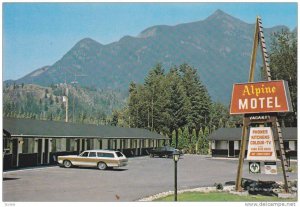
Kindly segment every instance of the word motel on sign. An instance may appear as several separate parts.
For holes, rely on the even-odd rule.
[[[239,109],[249,109],[249,108],[253,109],[257,109],[270,108],[268,109],[277,108],[281,108],[281,106],[278,102],[278,98],[276,97],[269,97],[265,98],[255,98],[247,99],[249,98],[243,99],[239,99],[239,105],[238,103]]]

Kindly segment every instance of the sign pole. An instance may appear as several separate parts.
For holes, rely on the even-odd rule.
[[[239,160],[237,173],[236,184],[236,191],[242,191],[242,185],[241,187],[242,179],[242,175],[244,159],[246,147],[247,141],[247,129],[248,129],[247,125],[247,121],[245,117],[244,116],[243,121],[242,136],[242,140],[240,149]]]
[[[274,133],[274,140],[276,140],[279,150],[281,165],[283,173],[284,181],[284,188],[286,193],[290,192],[289,191],[288,186],[287,174],[286,176],[287,168],[287,162],[284,149],[283,142],[282,138],[280,138],[281,132],[281,130],[277,124],[278,124],[278,121],[277,116],[273,116],[272,119],[272,126],[276,133]]]
[[[258,22],[259,16],[258,18],[257,16],[256,21],[254,36],[254,40],[252,50],[251,60],[250,69],[249,75],[248,82],[253,82],[254,80],[255,65],[256,63],[257,50],[259,42],[259,36],[258,34],[259,30],[258,26]]]
[[[238,167],[237,171],[236,186],[236,191],[242,191],[242,185],[241,187],[242,181],[243,164],[244,162],[245,153],[247,142],[247,133],[249,122],[248,118],[244,115],[243,120],[242,137],[240,150]],[[249,76],[248,82],[253,82],[254,80],[254,76],[256,60],[258,44],[259,44],[258,39],[258,18],[257,16],[256,21],[254,36],[254,40],[252,50],[251,60]]]

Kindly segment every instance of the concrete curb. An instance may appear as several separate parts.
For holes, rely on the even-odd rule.
[[[179,190],[178,193],[179,194],[187,192],[201,192],[205,193],[214,192],[229,192],[233,190],[234,190],[235,186],[233,185],[231,186],[224,186],[223,190],[216,190],[216,187],[202,187],[190,189]],[[174,191],[166,191],[168,192],[164,192],[160,193],[137,200],[138,201],[144,202],[151,201],[164,197],[174,194]]]

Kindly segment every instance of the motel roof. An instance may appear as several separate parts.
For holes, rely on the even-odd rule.
[[[210,140],[214,140],[233,141],[241,140],[242,132],[242,128],[220,128],[209,135],[208,139]],[[290,127],[286,128],[281,128],[282,130],[282,135],[284,140],[297,140],[297,128],[295,127]]]
[[[3,118],[3,131],[5,131],[4,136],[8,133],[13,137],[18,137],[29,138],[33,137],[40,138],[107,138],[138,139],[169,139],[155,132],[152,132],[146,129],[134,128],[117,127],[113,126],[107,126],[88,124],[69,123],[56,121],[26,119],[16,118]]]

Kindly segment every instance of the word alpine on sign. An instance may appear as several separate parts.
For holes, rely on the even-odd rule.
[[[272,81],[262,82],[248,83],[234,84],[233,87],[231,103],[230,108],[230,114],[244,114],[257,113],[280,112],[291,112],[292,108],[289,90],[288,87],[287,82],[282,80],[277,81]]]

